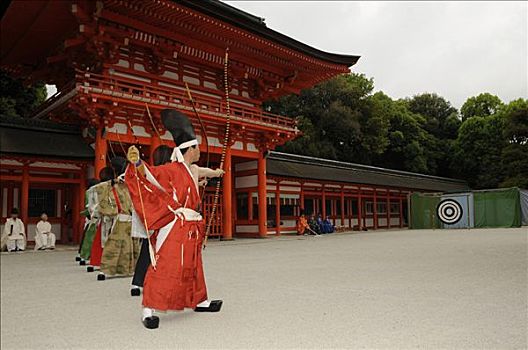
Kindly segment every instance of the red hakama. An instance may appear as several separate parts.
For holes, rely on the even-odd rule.
[[[95,266],[100,266],[101,262],[102,254],[103,250],[101,240],[101,232],[102,224],[99,222],[97,225],[96,235],[95,236],[92,244],[90,256],[90,265]]]

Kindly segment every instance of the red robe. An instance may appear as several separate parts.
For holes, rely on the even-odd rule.
[[[204,220],[196,221],[187,221],[179,217],[156,254],[157,265],[155,269],[150,266],[145,277],[143,295],[143,306],[159,310],[181,310],[185,308],[195,308],[197,304],[207,300],[207,294],[202,262],[202,245],[204,237]],[[163,189],[160,189],[150,182],[132,166],[128,167],[125,178],[135,209],[142,221],[146,219],[148,230],[158,230],[171,223],[175,218],[174,210],[181,208],[187,208],[197,211],[200,205],[200,196],[189,170],[185,164],[175,162],[155,167],[146,167]],[[141,203],[140,192],[144,203]]]

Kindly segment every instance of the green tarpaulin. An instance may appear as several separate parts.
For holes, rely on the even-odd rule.
[[[470,222],[470,224],[465,226],[478,228],[491,227],[521,227],[523,218],[521,200],[521,196],[522,191],[517,188],[508,188],[504,189],[473,191],[471,201],[463,211],[469,210],[466,215],[471,215]],[[447,194],[433,193],[429,194],[419,193],[413,193],[410,197],[410,228],[415,229],[432,229],[445,227],[446,225],[441,223],[437,216],[437,206],[442,199],[448,198],[455,199],[464,194],[458,193],[451,193]],[[528,215],[528,208],[524,208],[527,213]],[[471,219],[474,219],[474,226],[472,225],[473,221]]]
[[[410,198],[411,198],[411,209],[410,228],[415,229],[424,229],[441,228],[440,221],[436,218],[436,210],[437,206],[440,201],[440,195],[428,195],[417,193],[413,193]]]
[[[474,205],[475,227],[521,227],[520,193],[518,188],[510,188],[510,189],[483,191],[474,191]]]

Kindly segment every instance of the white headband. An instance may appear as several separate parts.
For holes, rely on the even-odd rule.
[[[180,163],[184,162],[183,154],[181,153],[181,149],[185,149],[192,146],[198,145],[198,141],[195,139],[183,143],[173,149],[173,152],[170,158],[172,162],[176,161]]]

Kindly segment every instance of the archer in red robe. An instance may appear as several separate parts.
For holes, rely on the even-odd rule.
[[[196,311],[217,312],[223,303],[219,300],[208,302],[202,260],[202,246],[205,234],[203,218],[199,212],[201,203],[197,182],[191,171],[191,163],[199,159],[199,149],[190,121],[180,113],[173,110],[163,110],[162,120],[173,136],[177,145],[173,163],[152,167],[139,160],[139,153],[133,145],[129,150],[129,160],[132,164],[127,169],[125,179],[135,210],[144,224],[146,231],[157,231],[156,237],[151,237],[151,264],[145,277],[143,293],[143,323],[148,328],[158,328],[159,318],[152,315],[152,311],[179,310],[190,307]]]

